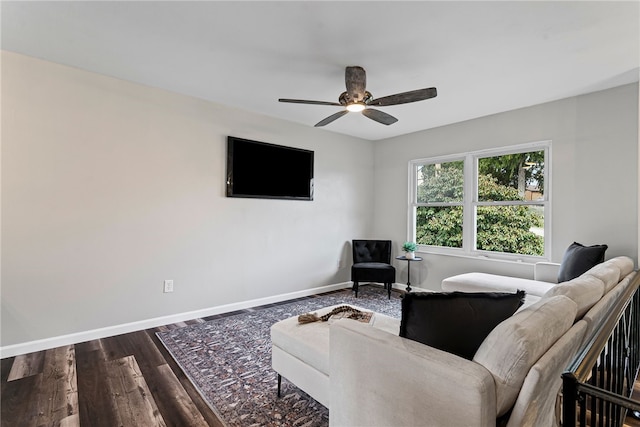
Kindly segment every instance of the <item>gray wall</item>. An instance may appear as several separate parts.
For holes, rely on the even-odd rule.
[[[2,346],[59,336],[307,289],[349,280],[350,255],[345,247],[353,237],[367,237],[372,230],[373,152],[370,142],[269,118],[11,53],[2,52]],[[315,150],[315,201],[302,201],[239,199],[225,197],[226,135]],[[175,293],[163,294],[163,279],[174,279]]]
[[[275,119],[14,54],[2,52],[2,205],[1,346],[5,347],[151,319],[307,290],[349,280],[350,255],[347,241],[361,237],[387,237],[394,240],[396,252],[406,238],[408,161],[412,159],[551,139],[553,160],[553,259],[558,262],[565,247],[573,241],[610,244],[609,256],[638,253],[638,85],[633,85],[500,114],[388,140],[369,142]],[[316,194],[313,202],[225,198],[225,137],[229,135],[315,150]],[[531,277],[531,265],[426,254],[425,261],[412,271],[412,284],[437,290],[443,277],[466,271],[487,271]],[[175,293],[162,294],[163,279],[175,280]],[[406,266],[399,263],[398,283],[406,280]]]
[[[603,91],[503,113],[381,141],[375,142],[375,205],[374,228],[379,235],[394,237],[396,249],[407,239],[408,161],[415,159],[545,140],[552,140],[552,247],[551,260],[559,262],[567,246],[575,241],[587,244],[608,243],[607,258],[619,255],[632,256],[637,264],[638,244],[638,84],[631,84]],[[439,289],[442,278],[468,271],[484,271],[532,278],[533,268],[531,264],[428,254],[423,263],[414,263],[412,269],[412,284],[431,289]],[[406,280],[406,265],[399,264],[403,275],[397,281]]]

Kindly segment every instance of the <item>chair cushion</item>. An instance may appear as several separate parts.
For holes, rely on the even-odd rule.
[[[394,267],[389,264],[373,262],[368,262],[366,263],[359,263],[353,264],[353,267],[359,269],[385,270],[395,269],[394,268]]]
[[[394,283],[395,281],[396,272],[395,267],[389,264],[373,262],[369,262],[365,263],[359,263],[352,265],[351,272],[351,281],[358,282],[369,281],[383,283]]]
[[[471,360],[479,346],[495,326],[511,315],[524,303],[525,291],[519,291],[515,293],[468,293],[462,292],[440,293],[407,293],[402,300],[402,312],[399,336],[404,337],[459,356]]]
[[[558,283],[568,281],[579,276],[598,264],[604,261],[604,256],[608,246],[604,245],[585,246],[574,241],[566,250],[561,263],[558,275]]]
[[[577,308],[575,302],[565,296],[561,295],[544,299],[518,312],[502,322],[492,330],[479,347],[472,359],[490,371],[495,380],[496,390],[497,416],[505,414],[513,405],[523,384],[524,380],[530,369],[540,358],[573,324]]]

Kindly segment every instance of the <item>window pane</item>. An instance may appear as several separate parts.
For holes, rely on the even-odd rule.
[[[463,198],[463,161],[457,161],[453,162],[439,163],[421,165],[417,166],[417,203],[442,202],[462,202]]]
[[[482,250],[525,255],[544,255],[544,209],[542,205],[528,206],[518,205],[520,206],[486,206],[478,207],[476,212],[477,218],[477,234],[476,249]]]
[[[478,201],[544,200],[544,150],[531,152],[512,154],[478,159]]]
[[[463,210],[462,206],[444,207],[431,207],[421,206],[416,208],[416,240],[417,244],[449,247],[462,248],[462,232]]]

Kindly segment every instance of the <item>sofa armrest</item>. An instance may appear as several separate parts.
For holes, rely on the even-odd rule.
[[[445,426],[461,425],[470,426],[496,426],[496,399],[494,379],[488,370],[479,364],[349,319],[341,319],[330,326],[330,426],[411,426],[422,425]]]
[[[560,266],[560,263],[544,262],[537,262],[534,266],[534,280],[552,283],[557,283]]]

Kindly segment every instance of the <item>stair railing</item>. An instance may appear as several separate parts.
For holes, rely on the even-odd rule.
[[[629,285],[605,321],[594,330],[592,337],[585,349],[578,355],[563,374],[562,399],[562,427],[576,426],[605,427],[618,427],[623,425],[626,417],[633,413],[640,414],[640,402],[630,398],[640,369],[640,275],[636,272]]]

